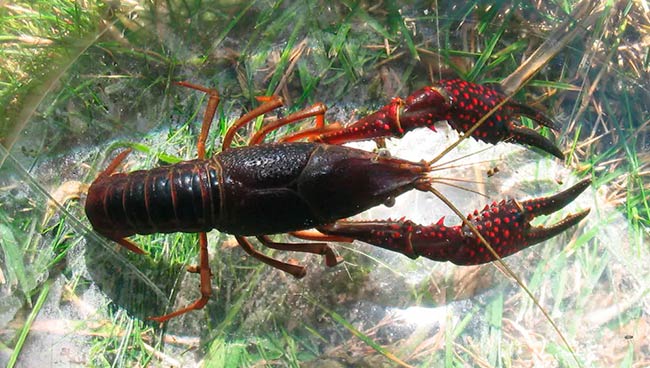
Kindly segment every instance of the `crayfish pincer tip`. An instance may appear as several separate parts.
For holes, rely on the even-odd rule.
[[[554,212],[566,206],[591,185],[591,179],[587,178],[580,181],[564,191],[550,197],[540,198],[524,202],[523,205],[533,217],[542,214],[546,215]],[[590,213],[590,209],[586,209],[574,214],[570,214],[558,222],[548,226],[535,227],[531,228],[527,236],[530,244],[535,244],[549,239],[559,234],[576,225]]]
[[[573,186],[561,192],[551,196],[527,200],[522,203],[523,207],[527,209],[532,216],[547,215],[562,209],[574,200],[591,185],[591,178],[586,178],[573,185]]]
[[[592,182],[590,177],[583,179],[575,184],[571,187],[555,196],[561,196],[562,199],[566,198],[566,203],[573,201],[576,197],[586,190],[590,185],[591,187]]]
[[[552,141],[539,133],[535,130],[524,126],[520,126],[512,124],[508,129],[512,137],[512,139],[515,143],[524,144],[539,149],[564,161],[565,156],[561,149]]]
[[[552,238],[562,233],[568,229],[576,225],[590,213],[590,208],[577,213],[569,215],[555,224],[543,227],[533,227],[529,232],[528,237],[530,244],[535,244]]]
[[[561,160],[563,160],[565,159],[565,155],[564,154],[558,147],[553,144],[552,144],[545,148],[542,148],[544,151],[552,155]]]

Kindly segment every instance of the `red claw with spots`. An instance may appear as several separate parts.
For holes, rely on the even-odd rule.
[[[437,261],[449,261],[458,265],[474,265],[486,263],[496,259],[466,224],[451,226],[444,226],[442,217],[437,223],[426,226],[416,224],[410,220],[386,221],[340,221],[330,225],[318,227],[320,231],[328,235],[347,237],[404,254],[414,259],[421,256]],[[567,190],[552,196],[532,199],[519,202],[513,199],[494,202],[483,209],[467,216],[467,220],[473,224],[491,245],[500,257],[505,257],[555,236],[576,224],[588,214],[589,210],[570,215],[559,222],[547,227],[532,227],[530,221],[540,215],[548,215],[562,208],[572,201],[591,184],[591,179],[584,179]]]
[[[420,127],[427,127],[433,130],[436,122],[445,120],[456,130],[463,133],[468,131],[485,115],[507,97],[495,88],[458,79],[440,80],[437,85],[425,87],[413,93],[404,100],[396,98],[379,110],[346,127],[335,130],[327,130],[311,137],[313,141],[333,144],[387,137],[401,137],[407,132]],[[551,141],[534,130],[515,123],[515,118],[524,115],[540,124],[556,131],[561,128],[541,112],[528,106],[509,100],[501,106],[480,126],[472,133],[473,137],[486,143],[495,144],[506,140],[538,148],[559,158],[564,159],[562,151]]]

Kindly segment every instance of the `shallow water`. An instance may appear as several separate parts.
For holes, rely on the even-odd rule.
[[[347,262],[329,270],[319,256],[273,253],[280,259],[294,258],[309,267],[306,279],[296,280],[246,257],[227,234],[210,233],[214,295],[204,310],[187,314],[170,322],[162,331],[141,320],[184,305],[198,296],[198,278],[170,259],[182,249],[192,252],[195,240],[184,234],[154,237],[150,256],[127,254],[91,231],[79,201],[54,198],[65,207],[54,210],[48,201],[64,183],[89,183],[122,146],[139,145],[127,164],[127,170],[158,165],[168,157],[193,158],[204,101],[200,93],[169,84],[169,80],[186,80],[218,88],[223,100],[209,142],[216,152],[224,126],[254,104],[253,96],[277,93],[298,108],[320,100],[329,106],[328,120],[351,121],[433,80],[470,70],[495,35],[503,33],[478,82],[499,82],[508,76],[569,17],[559,9],[547,8],[534,12],[522,3],[514,3],[512,10],[440,4],[437,12],[419,1],[401,8],[337,4],[323,9],[318,2],[226,6],[220,2],[197,9],[177,3],[135,12],[138,28],[114,18],[118,33],[109,32],[79,56],[10,145],[2,146],[0,185],[3,262],[0,283],[0,323],[7,348],[0,351],[0,362],[6,362],[15,338],[31,311],[37,311],[19,361],[22,366],[133,365],[150,357],[152,365],[177,366],[213,365],[354,366],[409,364],[416,366],[576,366],[564,343],[521,288],[496,266],[462,267],[420,259],[416,260],[359,243],[334,246]],[[644,81],[632,79],[628,64],[605,58],[611,45],[593,49],[579,38],[567,43],[514,98],[548,110],[564,127],[557,140],[568,151],[577,147],[566,163],[509,143],[490,147],[469,138],[442,160],[465,165],[438,175],[477,183],[460,182],[485,196],[444,186],[440,188],[464,214],[505,196],[523,199],[555,193],[590,173],[596,184],[558,215],[546,219],[553,223],[568,213],[591,207],[589,219],[563,234],[504,260],[521,277],[558,326],[584,366],[623,365],[648,361],[647,336],[647,229],[631,226],[629,212],[644,218],[643,205],[627,202],[628,213],[622,210],[619,185],[629,184],[634,198],[634,182],[614,179],[627,175],[624,162],[632,157],[605,154],[623,140],[641,157],[647,154],[647,107],[627,102],[649,93]],[[427,194],[414,192],[398,197],[394,206],[375,208],[362,218],[407,218],[429,224],[446,215],[446,225],[460,221],[438,200]],[[391,154],[410,160],[430,159],[459,136],[441,124],[437,132],[424,129],[386,143]],[[518,48],[507,62],[495,63],[508,47]],[[415,58],[404,32],[418,45],[420,61]],[[379,53],[388,34],[391,57]],[[497,14],[483,30],[481,20],[496,10]],[[593,82],[597,74],[619,85]],[[595,30],[614,19],[603,17]],[[496,166],[500,172],[488,178],[487,172]],[[630,40],[626,45],[648,45]],[[602,14],[619,14],[613,8]]]

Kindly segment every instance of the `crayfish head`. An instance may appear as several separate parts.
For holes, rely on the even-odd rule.
[[[380,156],[374,153],[337,145],[320,145],[312,154],[308,165],[302,170],[298,187],[298,192],[325,223],[352,216],[375,206],[383,204],[389,204],[398,196],[421,185],[420,181],[429,173],[428,165],[396,158]]]

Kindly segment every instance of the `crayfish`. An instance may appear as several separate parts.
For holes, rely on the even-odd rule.
[[[221,153],[206,159],[205,141],[219,101],[218,91],[185,82],[176,83],[208,93],[209,99],[198,141],[198,159],[152,169],[123,173],[114,172],[130,151],[121,152],[90,186],[85,208],[88,219],[97,232],[135,252],[144,252],[126,237],[136,234],[183,232],[199,233],[199,265],[187,269],[200,274],[202,296],[190,306],[151,320],[162,322],[189,311],[204,308],[211,294],[206,231],[214,229],[234,235],[241,247],[253,257],[298,278],[305,276],[305,267],[271,258],[255,250],[248,237],[255,237],[263,244],[271,248],[323,255],[328,267],[342,262],[326,242],[359,240],[415,258],[422,256],[438,261],[448,261],[461,265],[481,264],[509,255],[559,234],[577,223],[588,214],[589,209],[572,215],[549,227],[532,227],[529,222],[537,216],[555,212],[571,202],[591,184],[589,178],[553,196],[522,201],[512,199],[495,202],[472,214],[461,225],[445,226],[442,221],[429,225],[419,225],[408,220],[355,222],[344,219],[386,202],[410,190],[433,191],[429,162],[412,162],[340,145],[351,141],[400,136],[418,127],[433,127],[435,122],[445,120],[455,129],[483,141],[494,144],[507,140],[537,148],[559,158],[563,157],[562,151],[552,142],[532,129],[516,124],[514,119],[519,115],[526,115],[540,124],[555,130],[560,128],[541,112],[522,104],[509,101],[497,89],[452,78],[418,90],[404,100],[396,98],[377,111],[348,126],[324,123],[325,106],[317,104],[268,124],[252,137],[248,146],[232,147],[233,137],[238,129],[252,120],[282,105],[280,97],[265,98],[260,106],[239,118],[225,135]],[[308,117],[315,117],[316,127],[299,131],[273,143],[263,143],[268,133],[282,126]],[[306,243],[277,243],[267,235],[287,233],[313,241]],[[489,251],[486,242],[490,244],[496,254]]]

